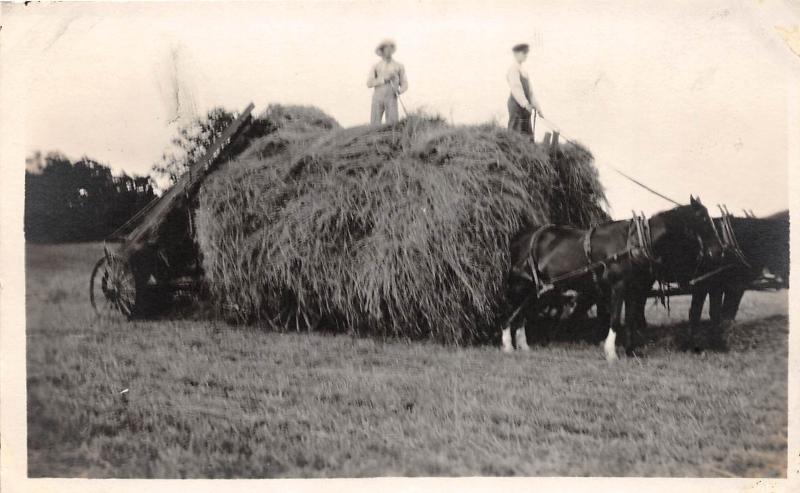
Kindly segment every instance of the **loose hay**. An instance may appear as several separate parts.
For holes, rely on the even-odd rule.
[[[206,277],[218,303],[243,321],[265,321],[277,327],[331,327],[363,334],[434,339],[457,344],[484,338],[492,330],[500,306],[510,238],[526,223],[568,223],[585,226],[608,218],[602,208],[605,198],[588,150],[570,144],[552,157],[528,138],[491,125],[454,127],[437,118],[414,115],[393,126],[341,128],[329,117],[315,109],[272,106],[264,117],[274,122],[278,130],[257,140],[238,158],[208,178],[200,193],[196,224]]]

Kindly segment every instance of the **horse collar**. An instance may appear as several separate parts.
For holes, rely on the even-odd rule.
[[[531,237],[528,250],[529,253],[528,258],[528,262],[530,270],[530,274],[538,292],[541,288],[544,283],[541,280],[541,276],[538,267],[538,263],[535,257],[536,246],[537,246],[539,239],[543,232],[553,226],[552,224],[546,224],[535,231]]]
[[[721,234],[717,234],[724,251],[725,250],[731,251],[739,262],[749,268],[751,267],[739,245],[731,221],[732,215],[724,210],[720,218],[720,229]],[[712,222],[715,233],[717,233],[716,225]]]
[[[652,247],[652,234],[650,229],[649,220],[643,215],[637,215],[635,212],[630,222],[635,227],[636,241],[636,245],[631,247],[631,250],[636,253],[632,257],[641,256],[647,262],[653,264],[658,264],[661,262],[655,256]]]

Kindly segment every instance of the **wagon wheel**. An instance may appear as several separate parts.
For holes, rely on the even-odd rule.
[[[137,294],[135,278],[127,262],[121,258],[110,253],[98,260],[92,271],[90,281],[90,303],[98,315],[108,315],[119,313],[129,319],[133,316],[136,305]]]

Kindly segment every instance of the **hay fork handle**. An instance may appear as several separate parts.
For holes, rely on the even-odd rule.
[[[401,94],[398,86],[395,85],[394,80],[391,80],[390,83],[399,103],[400,103],[401,106],[406,117],[408,117],[408,112],[406,107],[401,97]]]

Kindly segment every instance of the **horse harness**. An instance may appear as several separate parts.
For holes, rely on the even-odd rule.
[[[752,265],[746,258],[738,242],[731,222],[732,214],[730,214],[725,206],[719,206],[721,213],[719,226],[712,220],[712,226],[719,242],[724,252],[731,252],[738,263],[748,269],[753,269]],[[689,285],[694,286],[736,266],[734,263],[728,263],[692,280]]]
[[[524,272],[522,276],[533,282],[536,287],[537,297],[555,289],[561,283],[591,274],[596,284],[600,282],[599,274],[607,269],[609,264],[617,263],[628,257],[635,262],[640,262],[650,266],[654,274],[661,261],[655,256],[652,246],[652,238],[649,221],[644,215],[638,215],[634,213],[633,218],[628,222],[627,249],[600,260],[594,260],[592,253],[592,237],[597,227],[592,227],[585,232],[583,238],[583,248],[588,263],[579,269],[552,278],[547,281],[543,280],[535,258],[535,250],[541,235],[554,225],[550,224],[538,228],[531,237],[528,250],[529,254],[526,262],[529,273]]]
[[[742,264],[748,268],[752,268],[752,266],[747,260],[739,244],[733,229],[731,221],[732,216],[724,206],[720,206],[721,213],[718,236],[720,240],[723,250],[732,252],[737,260]],[[716,224],[712,222],[716,232]]]
[[[669,301],[665,287],[667,283],[664,274],[664,267],[660,258],[655,255],[653,248],[652,234],[649,220],[642,214],[633,213],[633,218],[628,221],[627,240],[627,249],[600,260],[594,262],[592,252],[592,238],[596,225],[584,232],[583,247],[588,264],[581,268],[544,281],[535,258],[536,247],[542,234],[555,225],[551,224],[545,225],[536,230],[531,237],[528,247],[528,256],[525,263],[530,274],[523,269],[516,272],[520,276],[534,283],[536,288],[513,312],[507,320],[507,324],[516,317],[527,302],[534,294],[538,297],[556,289],[558,285],[564,282],[591,274],[596,285],[600,282],[598,273],[607,269],[609,264],[619,262],[625,258],[630,257],[632,261],[642,263],[649,266],[659,285],[660,298],[662,303],[669,308]],[[696,235],[699,247],[698,269],[701,260],[704,256],[704,245],[701,237]],[[689,284],[696,282],[699,278],[695,278]]]

